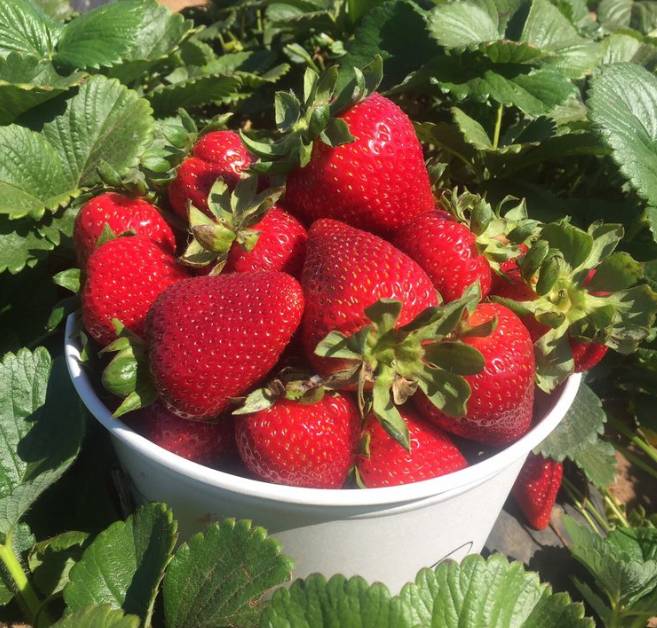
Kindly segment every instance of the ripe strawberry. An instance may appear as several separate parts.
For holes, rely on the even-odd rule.
[[[491,267],[485,256],[478,252],[476,235],[464,225],[456,221],[446,212],[440,210],[426,212],[415,217],[396,233],[393,242],[397,247],[411,257],[424,269],[445,301],[452,301],[461,297],[465,289],[475,281],[479,282],[482,296],[486,296],[490,290],[492,279]]]
[[[163,251],[159,245],[144,236],[129,236],[110,240],[94,251],[88,259],[86,278],[82,292],[82,312],[84,326],[91,337],[104,347],[116,337],[112,319],[117,318],[130,330],[138,335],[143,335],[146,316],[150,307],[160,293],[173,284],[188,276],[173,256]]]
[[[285,273],[261,271],[192,278],[172,286],[159,297],[149,312],[148,325],[149,359],[154,385],[165,405],[179,416],[204,420],[218,417],[233,398],[242,395],[268,373],[276,363],[299,324],[303,310],[303,294],[297,281]]]
[[[374,93],[338,117],[346,123],[355,141],[333,147],[319,141],[314,142],[310,162],[304,167],[293,170],[288,176],[285,203],[286,207],[309,224],[320,218],[333,218],[382,235],[390,235],[417,215],[434,208],[435,204],[421,147],[410,119],[396,104],[378,93]]]
[[[336,393],[329,393],[313,404],[284,400],[277,401],[271,408],[254,413],[240,416],[236,419],[236,441],[241,458],[249,470],[257,477],[265,481],[294,486],[318,488],[339,488],[343,486],[354,463],[355,453],[360,435],[361,420],[357,406],[348,396]]]
[[[558,462],[530,453],[512,489],[512,493],[521,510],[532,527],[538,530],[545,529],[549,524],[553,507],[560,487],[563,475],[563,465]]]
[[[106,224],[116,236],[129,230],[148,238],[161,245],[167,253],[175,254],[176,241],[173,232],[162,216],[157,208],[143,199],[129,197],[118,193],[106,192],[93,198],[82,207],[76,218],[74,233],[74,243],[80,266],[84,267],[89,256],[95,249]]]
[[[464,336],[462,341],[478,350],[485,360],[485,369],[477,374],[464,376],[471,388],[471,395],[468,401],[466,415],[461,418],[449,417],[435,407],[421,391],[416,394],[414,399],[421,414],[449,432],[460,436],[491,445],[507,444],[514,441],[527,432],[531,424],[534,395],[534,378],[535,366],[532,341],[528,331],[518,316],[502,305],[491,303],[481,303],[466,321],[470,327],[481,326],[496,318],[498,324],[488,336]]]
[[[231,416],[222,417],[215,423],[190,421],[180,418],[166,409],[162,404],[156,403],[128,416],[128,422],[134,430],[157,445],[177,455],[197,463],[214,467],[223,459],[231,455],[235,450],[234,433],[234,422]]]
[[[209,191],[217,178],[223,178],[229,186],[234,187],[237,183],[242,172],[249,168],[252,158],[238,134],[232,131],[214,131],[203,136],[193,148],[193,155],[184,160],[178,170],[176,178],[168,187],[169,202],[179,216],[186,220],[188,215],[188,205],[190,201],[196,207],[207,212],[207,199]]]
[[[384,430],[379,421],[372,417],[367,420],[364,435],[365,452],[357,456],[357,468],[360,479],[366,487],[371,488],[401,485],[433,478],[465,468],[468,463],[449,436],[435,426],[425,421],[407,407],[401,407],[400,412],[408,426],[411,448],[410,452],[402,446]]]
[[[250,251],[246,249],[239,243],[234,243],[229,252],[226,265],[226,272],[251,272],[259,270],[282,271],[294,276],[300,276],[306,252],[307,233],[303,226],[290,214],[275,205],[265,215],[261,220],[253,225],[251,229],[259,234],[256,244]]]
[[[315,347],[330,332],[336,330],[346,335],[352,334],[370,323],[364,310],[382,298],[401,300],[402,308],[396,327],[405,325],[427,308],[437,304],[436,292],[427,274],[412,260],[389,243],[374,235],[331,219],[323,219],[314,223],[309,232],[307,255],[303,270],[302,281],[306,303],[302,329],[302,339],[307,357],[320,374],[329,374],[345,368],[344,361],[317,357]]]

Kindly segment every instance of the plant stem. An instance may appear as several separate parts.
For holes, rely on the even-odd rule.
[[[28,579],[13,548],[13,538],[11,533],[7,533],[4,544],[0,544],[0,558],[15,585],[17,602],[23,611],[29,623],[34,624],[41,605],[40,600]]]
[[[605,530],[608,526],[602,517],[592,505],[588,510],[584,504],[589,500],[586,498],[581,499],[577,495],[577,489],[565,476],[562,481],[562,485],[577,509],[589,525],[598,535],[602,534],[591,517],[592,513]]]
[[[604,501],[606,505],[610,508],[614,515],[617,517],[624,527],[631,527],[626,517],[618,507],[614,501],[606,491],[603,497]]]
[[[614,429],[628,438],[628,440],[642,450],[651,460],[657,464],[657,450],[653,447],[637,434],[633,433],[626,425],[612,417],[608,417],[608,422]]]
[[[504,105],[500,104],[497,111],[493,137],[493,148],[496,149],[498,148],[501,130],[502,118],[504,109]]]
[[[617,450],[631,463],[655,479],[657,479],[657,470],[645,462],[642,458],[623,446],[615,443],[614,445]]]

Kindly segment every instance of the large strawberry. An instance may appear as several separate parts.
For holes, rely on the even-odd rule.
[[[279,137],[273,144],[245,139],[250,149],[261,157],[260,170],[267,170],[269,163],[274,171],[289,171],[284,205],[308,224],[320,218],[333,218],[382,235],[390,235],[414,216],[434,208],[435,204],[421,146],[408,116],[389,99],[373,91],[380,80],[381,65],[379,59],[339,93],[334,91],[337,74],[335,67],[320,78],[310,70],[306,74],[303,105],[290,93],[278,94],[276,105]]]
[[[86,277],[82,292],[82,307],[83,323],[89,335],[102,345],[106,345],[116,337],[113,319],[118,319],[129,329],[138,335],[143,335],[146,316],[155,299],[168,287],[188,276],[176,259],[147,237],[139,236],[125,236],[108,241],[92,253],[87,262]]]
[[[514,441],[527,432],[531,424],[533,407],[535,366],[532,341],[528,331],[518,316],[501,304],[481,303],[464,323],[474,329],[489,325],[494,327],[486,336],[461,334],[462,341],[479,351],[483,357],[485,366],[481,372],[466,376],[472,392],[468,402],[466,416],[455,418],[447,415],[435,407],[423,392],[419,392],[413,397],[422,415],[434,421],[442,428],[454,434],[480,442],[492,445],[505,444]]]
[[[258,478],[274,483],[315,488],[339,488],[343,486],[354,463],[356,449],[360,437],[361,421],[358,409],[354,401],[344,394],[328,393],[320,400],[311,404],[279,399],[272,407],[253,414],[246,414],[236,419],[236,441],[240,455],[247,468]]]
[[[428,307],[438,305],[436,291],[426,273],[412,260],[389,243],[374,235],[334,220],[323,219],[314,223],[309,232],[307,254],[302,277],[302,284],[306,301],[302,331],[302,339],[308,358],[321,374],[328,375],[346,366],[340,360],[321,358],[315,352],[318,343],[333,330],[349,336],[370,323],[365,310],[381,299],[392,299],[400,301],[402,306],[397,325],[402,326],[413,320]]]
[[[274,204],[281,190],[269,189],[257,192],[258,183],[256,177],[246,177],[239,182],[232,193],[225,181],[219,180],[213,185],[207,201],[208,215],[195,208],[190,208],[190,231],[192,238],[183,257],[183,262],[193,267],[205,267],[213,274],[217,274],[224,269],[229,272],[248,272],[260,270],[282,271],[295,276],[300,275],[305,255],[307,235],[305,229],[293,216]]]
[[[203,465],[215,467],[224,459],[235,452],[233,417],[223,417],[215,423],[191,421],[183,419],[170,412],[160,403],[156,403],[129,416],[128,422],[137,432],[157,445],[180,456]]]
[[[573,371],[590,369],[604,355],[606,346],[625,354],[634,350],[653,324],[657,310],[657,295],[647,285],[640,283],[642,276],[641,265],[625,252],[613,252],[624,234],[621,225],[593,223],[586,232],[563,220],[542,226],[539,238],[516,265],[512,263],[505,268],[505,274],[495,282],[494,291],[500,301],[512,308],[522,316],[535,341],[538,386],[549,393]]]
[[[482,197],[468,192],[459,195],[454,191],[442,195],[441,204],[450,211],[434,210],[418,215],[398,230],[393,239],[393,243],[417,262],[427,273],[445,301],[451,301],[461,297],[466,289],[475,282],[479,282],[482,296],[487,296],[491,287],[493,269],[497,270],[507,259],[516,257],[521,251],[519,243],[527,238],[535,230],[536,222],[528,220],[524,202],[507,209],[504,202],[495,208]]]
[[[388,434],[374,417],[370,417],[365,426],[362,451],[357,458],[357,468],[359,480],[366,487],[371,488],[400,485],[429,479],[453,472],[466,467],[468,463],[450,437],[438,428],[422,419],[411,410],[405,407],[400,410],[402,416],[408,427],[410,442],[410,452]]]
[[[125,232],[129,232],[146,237],[161,245],[166,252],[174,254],[176,245],[174,234],[156,207],[141,198],[133,198],[113,192],[106,192],[93,198],[83,206],[77,216],[74,231],[74,245],[80,265],[84,267],[89,256],[95,249],[104,230],[108,227],[114,235],[118,235]]]
[[[563,465],[559,462],[530,453],[512,489],[512,494],[529,523],[534,529],[541,530],[548,526],[551,518],[552,511],[561,483],[563,475]]]
[[[170,204],[179,216],[186,220],[190,203],[199,209],[207,211],[207,196],[214,182],[221,176],[232,188],[237,184],[241,173],[248,169],[253,158],[236,132],[223,130],[211,132],[203,136],[194,147],[192,156],[185,159],[178,169],[176,179],[169,185],[168,192]]]
[[[217,418],[233,398],[244,394],[269,372],[276,363],[298,326],[303,312],[303,294],[297,280],[284,273],[264,271],[192,278],[174,285],[157,299],[149,313],[148,324],[149,363],[154,385],[164,403],[179,416],[204,420]]]

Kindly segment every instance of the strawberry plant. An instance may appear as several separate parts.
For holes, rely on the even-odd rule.
[[[417,0],[229,0],[174,13],[154,0],[114,0],[80,13],[66,0],[3,0],[0,7],[0,386],[0,595],[7,621],[22,618],[37,626],[593,625],[587,614],[608,626],[643,626],[656,614],[654,515],[619,502],[612,491],[618,456],[651,479],[657,478],[657,429],[653,409],[657,391],[657,125],[657,12],[652,3],[611,0]],[[256,523],[226,520],[189,539],[178,539],[176,517],[165,503],[132,508],[120,493],[120,516],[93,467],[108,439],[86,421],[63,367],[61,322],[81,310],[83,355],[114,415],[164,449],[204,465],[299,487],[388,487],[454,472],[523,436],[550,403],[548,396],[575,371],[587,376],[563,422],[529,456],[512,493],[531,527],[556,526],[552,509],[558,498],[579,511],[580,524],[567,520],[563,537],[584,570],[572,579],[578,604],[498,554],[425,569],[399,592],[356,578],[311,576],[262,599],[264,593],[290,579],[291,562]],[[61,494],[81,522],[94,510],[99,519],[80,527],[54,514]]]

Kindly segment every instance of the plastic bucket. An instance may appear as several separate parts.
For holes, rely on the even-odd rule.
[[[178,520],[183,539],[203,528],[211,521],[228,517],[247,518],[264,527],[283,544],[284,552],[295,560],[295,577],[303,577],[311,573],[361,575],[369,581],[381,581],[395,592],[422,567],[433,565],[446,558],[460,559],[468,554],[480,552],[527,456],[560,422],[572,403],[580,383],[581,375],[573,375],[551,399],[551,407],[528,434],[505,449],[465,469],[439,478],[392,488],[327,490],[289,487],[244,478],[198,465],[160,448],[115,419],[97,395],[79,361],[79,345],[74,337],[75,319],[70,315],[66,324],[65,354],[72,382],[86,407],[109,431],[120,462],[132,481],[137,501],[164,501],[171,505]]]

